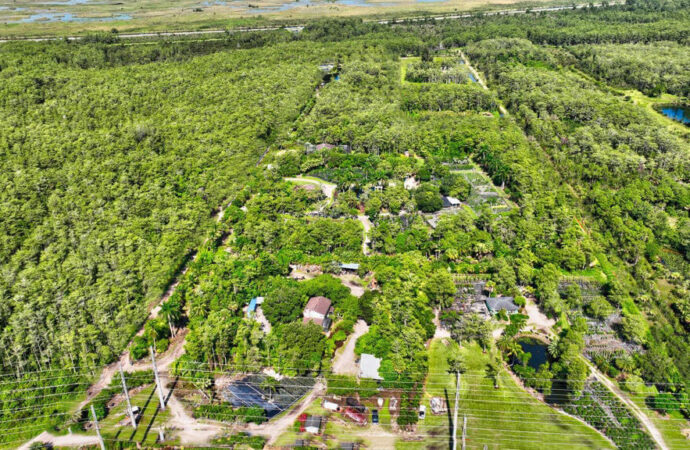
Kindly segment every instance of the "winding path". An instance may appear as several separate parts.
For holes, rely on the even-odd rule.
[[[363,233],[362,250],[364,255],[369,255],[369,247],[371,240],[369,237],[369,232],[373,226],[373,225],[368,216],[364,215],[357,216],[358,220],[362,223],[364,229]]]
[[[582,358],[590,369],[595,378],[603,384],[623,403],[627,406],[642,424],[654,440],[658,447],[662,450],[669,450],[669,449],[664,440],[662,435],[655,425],[638,405],[628,398],[626,394],[622,392],[619,388],[604,375],[589,361],[585,358]]]
[[[469,60],[462,50],[458,50],[461,56],[470,71],[477,82],[484,90],[488,90],[488,87],[478,72],[471,64]],[[508,111],[506,109],[503,105],[499,104],[498,107],[500,113],[504,116],[508,115]]]

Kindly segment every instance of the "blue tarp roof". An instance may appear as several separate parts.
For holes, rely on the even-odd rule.
[[[250,302],[248,308],[248,312],[252,313],[255,312],[257,304],[257,300],[256,298],[252,298]]]
[[[358,270],[359,268],[359,264],[355,263],[342,263],[341,265],[340,263],[340,268],[344,269],[353,270]]]

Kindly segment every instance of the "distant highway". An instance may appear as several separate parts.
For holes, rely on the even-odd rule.
[[[485,16],[516,15],[537,12],[554,12],[573,9],[582,9],[588,7],[600,7],[605,5],[601,3],[592,4],[583,3],[572,6],[549,6],[526,9],[509,9],[479,13],[468,13],[448,15],[413,17],[390,20],[370,20],[365,22],[375,22],[383,25],[410,22],[419,22],[429,20],[439,21],[469,18],[479,15]],[[283,29],[297,33],[302,31],[306,25],[296,25],[294,26],[271,26],[248,28],[223,29],[192,31],[149,32],[135,33],[122,33],[117,35],[121,39],[129,39],[183,36],[195,36],[223,34],[227,32],[250,32],[271,31]],[[84,36],[47,36],[45,37],[16,37],[0,39],[0,43],[15,41],[32,41],[37,42],[67,39],[68,40],[80,40]],[[618,0],[607,4],[614,5],[624,4],[625,0]]]

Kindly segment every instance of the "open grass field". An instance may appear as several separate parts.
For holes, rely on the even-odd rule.
[[[159,401],[155,389],[155,385],[148,385],[132,396],[131,401],[133,407],[138,406],[141,410],[141,414],[136,431],[129,425],[128,421],[126,425],[119,424],[127,418],[126,407],[126,402],[123,401],[110,411],[108,416],[100,424],[101,429],[104,439],[109,440],[115,440],[127,442],[134,444],[138,443],[145,447],[148,444],[155,444],[158,437],[159,427],[163,427],[169,416],[169,410],[161,411],[159,407]]]
[[[540,402],[522,389],[504,369],[499,376],[499,389],[494,389],[493,382],[485,376],[485,368],[489,355],[483,353],[479,346],[474,343],[462,349],[469,370],[462,376],[459,412],[459,422],[462,423],[462,416],[467,415],[467,443],[470,448],[482,448],[486,444],[490,449],[501,448],[527,449],[540,448],[613,448],[612,444],[597,432],[577,420],[559,412]],[[429,370],[423,402],[427,407],[427,417],[418,426],[425,427],[430,437],[423,442],[398,442],[397,448],[426,448],[432,445],[440,446],[447,445],[450,439],[452,410],[455,390],[455,376],[447,373],[447,361],[448,347],[440,340],[433,340],[429,350]],[[433,397],[444,397],[448,395],[449,414],[433,415],[430,411],[429,400]]]
[[[397,438],[390,432],[390,414],[383,414],[383,409],[387,409],[387,403],[381,410],[380,424],[374,425],[370,423],[365,426],[358,426],[344,419],[340,414],[332,412],[321,407],[322,399],[317,399],[304,411],[309,415],[318,415],[326,418],[326,424],[322,428],[322,434],[317,436],[304,432],[297,431],[294,427],[281,435],[275,444],[276,446],[283,447],[294,444],[296,440],[304,440],[312,444],[321,443],[326,445],[330,448],[338,448],[341,443],[354,442],[370,446],[376,443],[380,444],[382,438],[393,442]]]
[[[340,16],[345,17],[362,16],[373,19],[463,12],[476,9],[502,9],[560,3],[565,2],[552,0],[535,0],[528,2],[517,0],[442,0],[438,1],[422,0],[183,0],[179,1],[163,0],[100,2],[93,0],[69,0],[52,2],[31,0],[0,0],[0,36],[74,35],[89,31],[109,31],[114,28],[122,32],[194,30],[233,28],[247,26],[279,25],[285,23],[301,23],[309,19]]]

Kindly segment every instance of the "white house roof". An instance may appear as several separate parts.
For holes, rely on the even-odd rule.
[[[382,379],[379,374],[379,370],[381,363],[381,359],[377,358],[373,355],[369,354],[362,354],[360,360],[360,377],[363,378],[377,379],[378,380]]]

